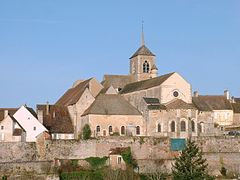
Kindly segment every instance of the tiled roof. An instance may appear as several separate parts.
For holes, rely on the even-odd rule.
[[[148,104],[160,104],[159,99],[157,98],[153,98],[143,97],[144,101]]]
[[[83,116],[86,115],[90,114],[109,115],[141,115],[140,112],[121,96],[120,95],[106,94],[100,94],[93,103],[83,114]]]
[[[134,80],[133,76],[129,75],[104,75],[104,79],[101,83],[104,87],[108,87],[112,86],[116,89],[117,88],[122,88],[127,84],[134,82]]]
[[[4,118],[5,109],[6,110],[8,110],[8,114],[11,116],[13,116],[18,109],[19,108],[0,108],[0,120],[1,122]]]
[[[50,133],[74,133],[73,125],[69,114],[68,109],[66,106],[52,105],[48,105],[49,107],[49,112],[47,115],[47,105],[37,105],[37,110],[39,110],[43,111],[43,125],[48,129]]]
[[[180,99],[174,99],[174,100],[166,104],[165,105],[167,109],[196,109],[196,107],[192,104],[187,103]]]
[[[110,151],[109,155],[120,155],[125,152],[129,151],[131,149],[128,147],[116,147],[118,148],[110,149]]]
[[[131,60],[134,56],[135,57],[139,55],[154,56],[156,56],[144,45],[142,45],[130,58]]]
[[[170,73],[165,75],[164,75],[154,78],[146,80],[136,82],[129,84],[128,84],[119,92],[122,94],[130,93],[131,92],[138,91],[150,88],[161,85],[164,82],[171,76],[175,73]]]
[[[196,107],[201,111],[205,111],[220,110],[232,110],[232,108],[231,103],[227,100],[225,96],[213,96],[205,95],[207,96],[203,96],[193,97],[193,102]]]
[[[234,100],[236,103],[240,103],[240,98],[234,98]]]
[[[147,104],[147,108],[150,110],[157,110],[164,109],[165,111],[166,107],[164,105],[160,104],[159,99],[157,98],[153,98],[143,97],[144,100]]]
[[[76,86],[72,88],[71,88],[65,92],[65,93],[56,103],[56,105],[60,105],[67,106],[75,104],[79,100],[86,88],[89,88],[89,82],[90,82],[92,78],[87,80],[86,80],[80,83]]]
[[[230,105],[232,105],[234,113],[240,113],[240,103],[233,103]]]
[[[157,66],[154,64],[151,69],[151,70],[155,70],[153,69],[158,70]]]

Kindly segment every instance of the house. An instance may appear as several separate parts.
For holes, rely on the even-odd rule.
[[[127,135],[140,136],[146,135],[145,127],[145,123],[143,118],[140,112],[121,96],[114,94],[100,94],[92,104],[83,114],[81,120],[84,127],[84,124],[89,124],[92,132],[92,136],[96,137],[97,136],[107,136],[111,135],[116,134],[123,136]]]
[[[25,142],[26,140],[26,133],[25,129],[21,126],[13,116],[18,109],[16,108],[1,108],[0,111],[0,142]]]
[[[74,130],[72,121],[70,115],[66,106],[55,105],[51,105],[47,103],[46,105],[37,105],[37,112],[39,121],[47,128],[51,136],[51,139],[74,139]]]
[[[67,107],[69,114],[73,124],[75,136],[75,138],[78,138],[78,136],[81,130],[82,125],[80,120],[81,116],[84,112],[94,101],[96,97],[100,92],[103,88],[103,87],[95,78],[91,78],[87,80],[80,80],[76,81],[72,87],[66,91],[64,95],[54,104],[58,106],[63,106]]]
[[[200,115],[205,116],[203,115],[210,111],[210,114],[208,113],[209,118],[207,120],[208,122],[212,121],[215,125],[216,126],[222,127],[230,125],[234,124],[233,123],[233,110],[230,102],[227,98],[226,96],[207,95],[203,96],[202,95],[198,95],[194,97],[193,98],[193,102],[199,110],[200,111]],[[212,120],[209,119],[212,118]]]
[[[38,135],[46,131],[46,132],[48,131],[38,120],[38,119],[37,115],[33,109],[23,105],[23,106],[20,107],[13,115],[14,118],[17,122],[22,128],[26,134],[26,142],[36,142],[36,139]]]
[[[125,162],[122,156],[122,153],[124,153],[128,151],[129,151],[129,147],[118,147],[116,148],[110,149],[109,154],[109,163],[111,168],[114,169],[119,169],[126,170],[126,166],[127,167]]]

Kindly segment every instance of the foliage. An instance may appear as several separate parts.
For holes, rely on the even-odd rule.
[[[78,167],[78,160],[73,159],[75,160],[71,160],[71,165],[74,170]]]
[[[106,159],[107,161],[108,157],[102,157],[104,158],[96,157],[91,157],[84,159],[90,164],[93,169],[96,169],[101,167],[105,165],[106,163]]]
[[[2,180],[7,180],[7,176],[2,176]]]
[[[195,180],[210,179],[214,179],[208,175],[207,172],[207,168],[208,164],[206,163],[206,159],[203,159],[202,154],[202,152],[193,140],[192,142],[191,139],[189,139],[184,150],[182,150],[181,155],[180,157],[175,158],[175,164],[173,164],[172,170],[173,180]]]
[[[165,173],[159,171],[155,171],[157,172],[147,174],[145,175],[147,180],[166,180],[168,175]]]
[[[129,146],[128,150],[122,153],[121,152],[121,157],[122,155],[123,159],[127,165],[132,166],[130,167],[136,168],[137,167],[137,163],[135,159],[133,159],[130,147]]]
[[[64,180],[77,179],[95,180],[97,179],[98,180],[103,180],[103,173],[100,171],[79,171],[77,172],[67,172],[61,173],[60,178],[60,180]]]
[[[125,170],[118,169],[114,170],[110,168],[105,169],[104,174],[104,180],[139,180],[140,178],[140,176],[136,173],[134,172],[133,168],[129,167]]]
[[[82,136],[83,140],[87,140],[90,139],[91,135],[91,130],[89,125],[87,124],[85,124],[83,128],[83,131]]]
[[[223,176],[227,176],[227,169],[223,166],[222,166],[220,171]]]
[[[141,146],[144,142],[144,137],[140,137],[140,141],[139,142]]]

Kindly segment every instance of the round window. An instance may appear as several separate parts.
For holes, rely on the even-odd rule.
[[[173,94],[174,97],[178,97],[179,95],[180,94],[176,91],[174,91]]]

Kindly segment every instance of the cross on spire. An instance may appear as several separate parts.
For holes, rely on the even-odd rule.
[[[142,31],[141,42],[141,46],[145,45],[144,36],[144,21],[142,19]]]

